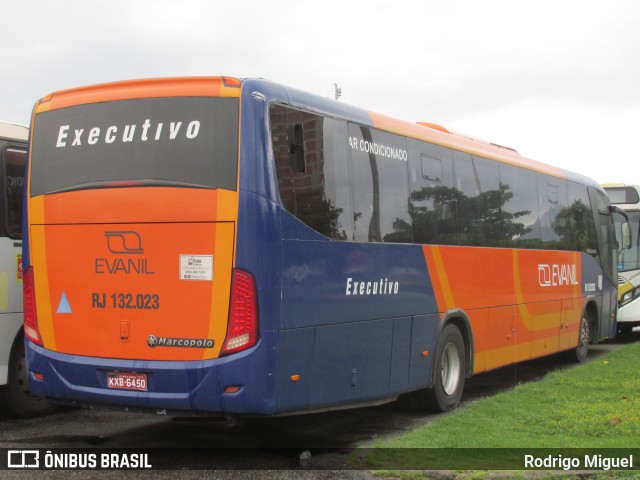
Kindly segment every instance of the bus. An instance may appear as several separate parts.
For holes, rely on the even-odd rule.
[[[171,413],[202,412],[230,417],[287,415],[385,403],[406,394],[422,407],[444,411],[458,406],[467,377],[499,367],[560,352],[584,361],[590,344],[615,335],[616,287],[616,248],[611,205],[602,187],[587,178],[525,158],[513,150],[453,133],[438,125],[409,123],[261,79],[201,77],[125,81],[66,90],[45,96],[34,107],[27,172],[25,251],[25,329],[31,389],[38,395],[63,404]]]
[[[27,152],[28,127],[7,122],[0,122],[0,411],[17,416],[28,417],[47,413],[53,407],[41,399],[30,395],[26,371],[23,329],[23,302],[22,235],[22,215],[24,184],[24,175]]]
[[[630,333],[634,328],[640,326],[640,281],[640,186],[621,184],[606,184],[604,188],[613,204],[626,212],[628,219],[618,215],[614,215],[618,243],[622,246],[623,242],[619,237],[620,229],[618,225],[626,221],[630,226],[631,241],[628,248],[620,248],[618,264],[618,298],[619,306],[617,316],[618,332],[625,334]]]

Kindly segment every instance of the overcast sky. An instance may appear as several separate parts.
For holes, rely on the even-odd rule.
[[[514,148],[526,156],[589,176],[599,182],[640,183],[640,156],[638,146],[640,123],[640,2],[634,0],[414,0],[410,1],[278,0],[244,2],[209,0],[21,0],[2,3],[0,119],[27,124],[34,101],[55,90],[119,80],[167,76],[216,75],[265,78],[333,98],[335,82],[343,90],[341,101],[406,120],[438,122],[450,129]]]

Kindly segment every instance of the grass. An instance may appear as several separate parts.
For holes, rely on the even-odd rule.
[[[624,449],[625,453],[632,449],[640,449],[640,376],[638,372],[640,356],[640,342],[636,342],[590,362],[574,368],[551,372],[542,381],[517,385],[514,389],[468,405],[449,414],[443,414],[432,424],[391,439],[376,441],[371,449],[356,451],[352,459],[355,464],[386,468],[391,454],[393,469],[415,468],[414,463],[418,452],[423,466],[425,456],[462,455],[473,458],[489,455],[489,448],[494,456],[517,455],[521,464],[524,451],[538,449]],[[640,472],[618,472],[611,476],[605,473],[593,478],[640,478]],[[422,472],[406,472],[392,471],[384,474],[396,478],[414,478]],[[640,451],[635,451],[637,457],[634,462],[640,461]],[[474,476],[461,476],[456,478],[485,478]],[[469,472],[463,475],[482,475]]]

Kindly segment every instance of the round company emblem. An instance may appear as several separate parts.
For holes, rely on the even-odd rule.
[[[157,337],[153,335],[149,335],[147,339],[147,343],[149,347],[153,348],[153,347],[157,346],[158,342],[158,341]]]

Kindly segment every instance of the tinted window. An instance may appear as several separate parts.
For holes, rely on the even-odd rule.
[[[597,254],[597,241],[593,216],[587,188],[582,185],[576,184],[572,182],[567,182],[568,198],[569,205],[565,212],[562,212],[559,216],[556,228],[564,228],[568,229],[568,233],[563,235],[570,239],[570,244],[569,249],[578,251],[592,255]]]
[[[571,250],[597,255],[597,236],[587,188],[565,180],[436,145],[353,124],[274,104],[270,112],[271,135],[282,204],[287,210],[316,231],[332,239],[365,242],[409,242],[428,244]],[[601,208],[608,212],[604,202]]]
[[[13,238],[17,238],[21,236],[22,221],[22,213],[26,151],[22,149],[13,148],[9,148],[4,151],[2,162],[4,171],[3,173],[5,194],[4,196],[5,228],[9,236]]]
[[[617,258],[615,262],[610,253],[614,252],[617,256],[617,244],[614,231],[612,216],[608,208],[610,204],[608,197],[602,191],[589,188],[589,194],[593,204],[597,205],[596,216],[596,222],[597,240],[599,247],[600,261],[603,269],[611,279],[615,278],[617,269]]]
[[[500,208],[500,192],[498,163],[459,152],[454,152],[455,183],[457,191],[457,208],[459,239],[461,245],[494,246],[503,246],[502,218]]]
[[[513,177],[509,180],[512,187],[513,196],[508,200],[509,208],[513,215],[512,222],[512,234],[513,246],[517,248],[541,248],[539,216],[538,213],[538,199],[537,190],[532,187],[536,185],[536,176],[535,172],[528,170],[515,167],[512,171]]]
[[[238,130],[238,99],[227,98],[173,97],[119,101],[84,105],[45,112],[37,115],[35,121],[31,177],[31,195],[38,195],[67,189],[101,187],[110,182],[139,181],[145,184],[181,184],[236,190]]]
[[[458,243],[457,232],[456,207],[456,195],[454,186],[452,153],[450,149],[409,139],[408,142],[409,162],[410,205],[409,209],[413,227],[414,242],[425,244],[429,243],[434,244],[454,245]]]
[[[412,242],[411,220],[409,213],[409,199],[407,169],[408,155],[405,138],[359,125],[349,124],[349,144],[352,158],[355,235],[355,241],[388,242]]]
[[[569,249],[571,244],[570,232],[571,224],[569,218],[566,214],[558,215],[568,207],[567,198],[566,185],[564,181],[560,179],[541,174],[538,174],[538,192],[539,212],[541,244],[542,248],[551,249]]]
[[[349,184],[347,127],[345,122],[273,104],[270,111],[271,136],[281,199],[284,208],[314,230],[330,238],[338,240],[353,240],[353,214]]]

